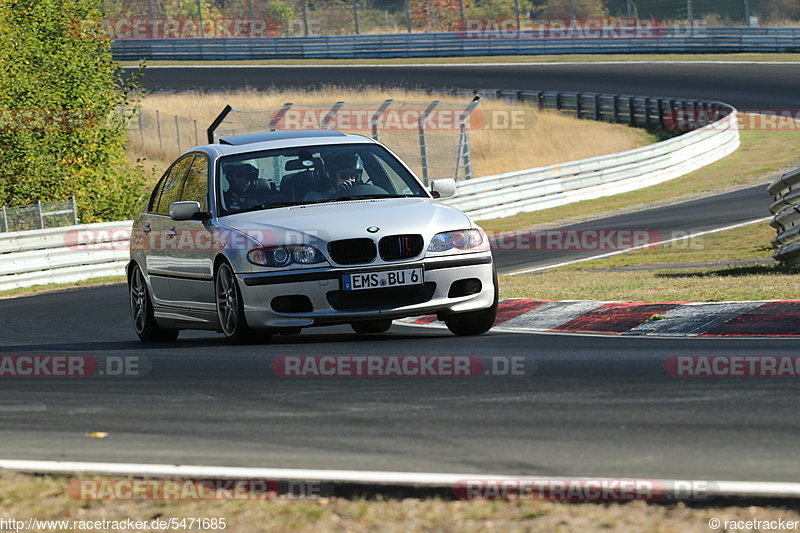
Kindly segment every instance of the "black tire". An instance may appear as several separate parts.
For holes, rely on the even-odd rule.
[[[142,271],[138,265],[134,263],[129,280],[129,296],[132,320],[134,328],[141,341],[146,343],[163,342],[173,342],[177,340],[180,330],[161,328],[157,323],[154,317],[154,309]]]
[[[392,324],[392,319],[378,319],[380,320],[375,320],[356,322],[350,324],[355,333],[362,334],[376,334],[383,333],[389,330]]]
[[[494,324],[498,310],[499,294],[496,268],[493,272],[494,294],[494,301],[492,306],[482,310],[450,314],[442,317],[448,329],[454,334],[460,336],[471,336],[483,334],[490,330]]]
[[[264,331],[255,330],[249,327],[246,320],[241,292],[232,269],[228,263],[223,262],[217,268],[214,278],[214,283],[217,314],[222,332],[228,340],[235,344],[245,344],[265,342],[272,336]]]

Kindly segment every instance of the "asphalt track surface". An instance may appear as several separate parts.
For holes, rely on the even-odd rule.
[[[277,337],[271,345],[231,347],[214,334],[188,333],[175,345],[142,346],[135,340],[126,306],[126,287],[120,285],[7,300],[0,307],[0,355],[43,354],[146,357],[153,369],[141,378],[4,379],[0,391],[0,458],[9,459],[71,460],[303,468],[562,475],[628,476],[707,479],[795,481],[800,475],[796,427],[798,383],[797,379],[672,378],[661,367],[668,356],[681,354],[796,355],[798,342],[779,339],[656,339],[492,333],[476,338],[455,338],[444,330],[396,326],[385,335],[357,337],[344,327],[319,329],[293,337]],[[284,378],[270,372],[273,357],[295,355],[428,355],[432,354],[522,357],[526,375],[447,378]],[[105,440],[89,440],[83,434],[98,431],[110,433]]]
[[[797,355],[796,339],[650,338],[515,334],[495,331],[477,338],[456,338],[444,330],[396,325],[384,335],[355,336],[347,327],[313,329],[260,346],[229,346],[216,334],[185,332],[177,344],[141,346],[130,325],[125,286],[116,285],[1,301],[0,306],[0,355],[66,355],[145,357],[151,369],[146,376],[133,378],[3,379],[0,385],[0,458],[428,472],[458,472],[558,476],[611,476],[778,481],[795,481],[800,474],[796,430],[798,381],[790,378],[672,378],[663,370],[664,360],[673,355]],[[491,357],[522,358],[524,375],[447,378],[285,378],[270,371],[272,358],[293,355],[474,355],[489,364]],[[764,215],[768,199],[760,186],[713,200],[708,199],[589,223],[594,227],[696,231]],[[718,93],[689,76],[679,93],[666,86],[652,94],[690,96],[703,91],[740,106],[771,101],[770,94],[790,102],[800,69],[782,66],[771,77],[754,75],[747,79],[765,90],[760,93],[751,86]],[[558,82],[560,89],[575,90],[575,80],[535,78],[505,66],[506,79],[473,78],[498,87],[539,88]],[[592,90],[609,90],[604,84],[617,83],[616,91],[647,95],[663,67],[655,65],[651,76],[626,86],[599,75]],[[543,258],[518,259],[515,251],[497,258],[503,268],[534,264]],[[87,439],[85,433],[108,431],[106,440]],[[183,71],[178,78],[189,84],[193,78]],[[237,83],[233,71],[220,80]],[[727,67],[732,80],[738,70]]]
[[[608,64],[474,65],[443,66],[439,65],[378,67],[372,66],[342,67],[331,66],[305,67],[258,66],[250,67],[182,67],[154,66],[147,69],[142,84],[149,90],[181,90],[194,89],[214,91],[250,88],[261,90],[288,88],[311,89],[325,85],[348,86],[366,85],[431,89],[447,88],[535,90],[600,92],[635,95],[720,100],[745,110],[800,109],[800,64],[735,64],[616,63]]]
[[[550,241],[550,232],[526,233],[498,236],[494,253],[499,273],[509,273],[533,267],[542,267],[587,258],[633,246],[634,235],[638,236],[642,244],[650,244],[697,234],[701,232],[734,225],[769,216],[768,208],[772,198],[765,192],[767,183],[725,193],[671,205],[584,222],[560,228],[555,241]],[[585,239],[589,246],[585,249],[577,249],[573,246],[566,246],[570,238]],[[702,246],[701,236],[686,241],[696,246]],[[602,235],[608,240],[603,241],[597,236]]]

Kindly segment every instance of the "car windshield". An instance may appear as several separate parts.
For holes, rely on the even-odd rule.
[[[313,203],[332,202],[363,198],[412,197],[429,197],[422,185],[391,153],[379,145],[363,144],[348,144],[289,148],[228,156],[220,160],[217,184],[220,214],[226,215],[249,211]]]

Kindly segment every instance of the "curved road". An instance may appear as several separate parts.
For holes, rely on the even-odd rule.
[[[797,340],[769,339],[681,339],[508,334],[495,332],[478,338],[457,338],[442,330],[396,325],[385,335],[357,337],[344,327],[311,330],[296,337],[279,337],[269,345],[232,347],[213,334],[188,333],[176,345],[141,346],[130,328],[125,288],[120,285],[4,301],[0,309],[0,355],[45,354],[146,357],[153,367],[148,375],[140,378],[3,379],[0,390],[0,458],[196,464],[235,466],[486,473],[567,476],[630,476],[703,479],[795,481],[800,475],[796,432],[798,379],[686,379],[669,377],[661,366],[667,356],[681,354],[797,354]],[[526,375],[447,378],[281,378],[269,371],[272,358],[289,355],[427,355],[432,354],[522,357]],[[96,430],[110,433],[108,438],[94,441],[83,436]]]
[[[380,67],[371,66],[343,67],[339,66],[299,67],[268,66],[186,67],[153,66],[147,68],[143,83],[148,90],[219,90],[253,88],[260,90],[272,88],[315,88],[324,85],[349,86],[371,85],[418,88],[515,89],[604,92],[648,96],[681,97],[724,101],[745,110],[800,109],[800,98],[796,90],[800,85],[800,64],[721,64],[643,63],[573,64],[508,65],[404,66]]]
[[[137,342],[129,323],[125,287],[118,285],[4,301],[0,307],[0,355],[72,355],[144,357],[152,369],[139,378],[3,379],[0,388],[0,458],[196,464],[271,467],[493,473],[514,475],[611,476],[794,481],[800,476],[796,427],[797,379],[673,379],[663,369],[664,360],[671,355],[796,355],[796,341],[790,339],[648,338],[534,335],[493,332],[478,338],[459,339],[442,330],[396,325],[386,335],[357,337],[344,327],[310,330],[296,337],[278,337],[265,346],[232,347],[213,334],[185,333],[176,345],[143,346]],[[150,69],[144,81],[149,88],[307,86],[323,83],[374,83],[434,86],[472,86],[602,91],[675,96],[715,97],[743,108],[795,106],[800,69],[797,65],[571,65],[519,67],[456,67],[442,75],[442,67],[357,68]],[[288,355],[366,355],[461,355],[517,357],[524,361],[525,375],[458,378],[279,378],[269,370],[273,358]],[[768,198],[760,186],[714,198],[592,222],[592,227],[692,231],[765,215]],[[503,269],[552,261],[552,257],[497,254]],[[108,439],[89,440],[84,433],[109,431]]]

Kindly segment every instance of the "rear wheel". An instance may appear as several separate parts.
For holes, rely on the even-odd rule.
[[[374,334],[383,333],[389,330],[392,324],[392,319],[382,319],[380,320],[376,320],[356,322],[350,324],[354,331],[359,334]]]
[[[494,293],[494,300],[492,306],[482,310],[447,315],[443,317],[445,324],[452,333],[459,336],[465,336],[480,335],[489,331],[494,324],[498,309],[499,295],[496,269],[493,273]]]
[[[217,269],[215,277],[215,286],[217,313],[222,332],[230,341],[236,344],[241,344],[265,341],[272,335],[268,333],[254,330],[247,325],[242,297],[232,269],[227,263],[222,263]]]
[[[154,310],[147,286],[142,271],[138,265],[133,265],[129,282],[130,305],[134,328],[138,336],[142,342],[174,342],[178,337],[179,333],[178,329],[171,329],[161,328],[157,323],[154,317]]]

